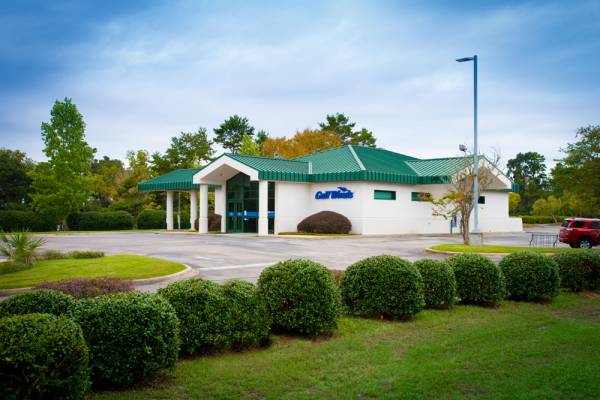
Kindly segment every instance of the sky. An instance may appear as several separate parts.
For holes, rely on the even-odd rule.
[[[102,156],[124,159],[127,150],[165,151],[172,136],[204,127],[210,132],[231,114],[245,115],[256,129],[264,129],[272,136],[291,136],[298,130],[318,127],[328,113],[344,112],[360,127],[373,131],[379,147],[422,158],[459,156],[458,144],[473,144],[473,63],[457,63],[454,59],[477,54],[479,59],[479,140],[482,153],[500,153],[504,163],[519,152],[536,151],[545,155],[550,166],[561,154],[558,149],[575,140],[576,128],[600,122],[600,1],[269,1],[60,1],[1,1],[0,7],[0,147],[23,150],[34,160],[44,160],[40,129],[56,99],[71,98],[85,118],[87,142]]]

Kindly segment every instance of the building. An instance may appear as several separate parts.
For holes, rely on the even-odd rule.
[[[358,234],[417,234],[450,233],[452,221],[432,214],[431,198],[436,198],[446,193],[455,178],[472,165],[472,158],[459,157],[453,158],[419,159],[379,148],[348,145],[291,160],[231,154],[223,154],[203,168],[180,170],[146,181],[139,185],[140,190],[167,191],[167,229],[173,229],[173,198],[176,191],[191,191],[190,217],[192,225],[199,214],[199,233],[208,232],[208,192],[214,191],[214,212],[222,216],[221,227],[223,232],[250,232],[262,235],[296,231],[297,224],[306,217],[320,211],[329,210],[344,214],[352,223],[352,232]],[[479,169],[491,176],[491,183],[480,194],[478,209],[481,232],[513,232],[522,230],[521,218],[509,218],[508,194],[514,187],[513,183],[484,157],[480,157]]]

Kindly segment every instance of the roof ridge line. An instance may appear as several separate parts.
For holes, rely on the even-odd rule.
[[[352,146],[353,145],[348,145],[350,152],[354,158],[357,163],[361,171],[367,170],[362,162],[362,161],[358,156]]]
[[[263,156],[245,155],[230,153],[223,153],[224,155],[229,156],[237,156],[255,158],[272,160],[281,161],[287,161],[296,162],[307,163],[308,161],[299,160],[295,159],[288,159],[271,157]]]

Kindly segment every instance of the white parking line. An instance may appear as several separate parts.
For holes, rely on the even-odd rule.
[[[278,262],[277,260],[275,261],[268,262],[264,263],[248,264],[237,265],[223,266],[212,267],[200,268],[198,269],[202,271],[219,270],[236,269],[250,268],[257,267],[270,266]]]

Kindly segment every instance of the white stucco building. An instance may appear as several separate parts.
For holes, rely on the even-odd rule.
[[[344,215],[352,222],[352,234],[417,234],[450,233],[451,221],[432,214],[432,204],[427,199],[440,197],[447,192],[451,183],[473,161],[469,158],[420,159],[382,149],[348,145],[293,160],[226,154],[222,155],[203,168],[177,171],[142,183],[139,190],[167,190],[167,229],[173,229],[173,193],[178,190],[191,191],[190,217],[192,225],[198,214],[200,234],[208,232],[208,192],[214,190],[214,213],[221,215],[221,232],[253,232],[262,235],[296,231],[298,223],[307,216],[323,210],[334,211]],[[480,193],[479,206],[479,222],[481,232],[513,232],[522,230],[521,218],[509,218],[508,194],[514,185],[502,172],[482,157],[479,168],[493,177],[486,190]]]

